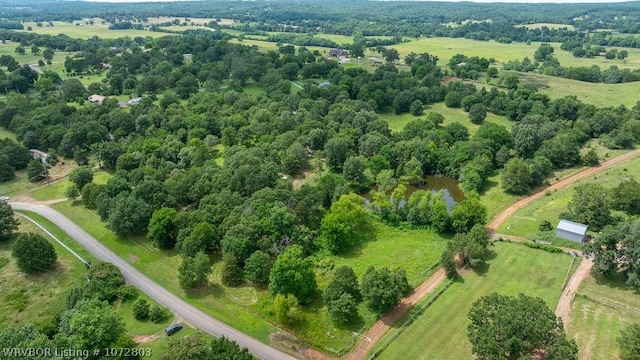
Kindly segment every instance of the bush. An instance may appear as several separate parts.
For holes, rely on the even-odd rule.
[[[134,317],[138,320],[142,320],[148,318],[149,316],[150,310],[150,306],[148,302],[144,299],[139,299],[134,302],[133,307],[133,313]]]
[[[131,285],[125,285],[123,286],[122,286],[116,290],[116,296],[122,300],[123,301],[127,301],[137,299],[139,295],[139,291],[138,290],[135,286]]]
[[[553,230],[553,228],[551,224],[548,220],[543,220],[539,225],[538,227],[539,231],[549,231]]]
[[[281,294],[277,294],[274,299],[274,304],[275,316],[278,323],[285,324],[293,324],[301,319],[301,314],[299,308],[299,304],[297,298],[293,295],[289,293],[286,297]]]
[[[44,237],[34,233],[28,233],[19,236],[13,246],[12,251],[12,255],[16,260],[18,267],[22,272],[29,273],[36,273],[51,270],[54,266],[57,260],[57,255],[52,244],[47,241]]]
[[[538,249],[552,253],[561,253],[564,251],[563,250],[555,246],[551,245],[536,243],[528,242],[524,242],[523,244],[528,247],[536,249]]]
[[[152,322],[157,323],[161,323],[167,316],[168,315],[166,310],[162,307],[157,305],[154,305],[150,307],[149,312],[149,318]]]

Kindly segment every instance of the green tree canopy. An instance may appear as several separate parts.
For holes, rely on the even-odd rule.
[[[273,294],[281,294],[285,295],[290,294],[294,295],[302,304],[308,303],[316,290],[317,286],[315,275],[311,259],[303,258],[303,248],[299,245],[293,245],[288,247],[285,251],[278,256],[271,270],[269,288]]]
[[[184,289],[188,289],[206,285],[208,280],[208,276],[212,273],[210,258],[202,252],[198,252],[194,257],[185,257],[182,262],[178,270],[179,271],[178,278],[179,276],[180,286]]]
[[[526,194],[530,189],[530,185],[532,182],[532,176],[530,168],[526,162],[519,158],[513,158],[507,162],[507,163],[502,174],[502,187],[507,192],[515,194]]]
[[[64,336],[69,346],[78,349],[101,349],[108,348],[115,344],[124,333],[124,324],[122,320],[109,303],[101,301],[97,299],[84,299],[77,303],[73,309],[67,311],[60,320],[58,336]]]
[[[4,201],[0,201],[0,240],[6,239],[10,237],[18,228],[19,223],[14,214],[13,209],[8,203]]]
[[[477,359],[523,359],[530,356],[533,350],[545,350],[547,359],[564,360],[577,359],[578,348],[574,341],[566,338],[562,322],[547,306],[542,299],[520,294],[516,297],[501,295],[493,293],[477,300],[472,306],[468,314],[471,323],[468,327],[468,338],[472,345],[472,350]]]
[[[21,234],[16,240],[12,248],[12,255],[16,260],[18,267],[22,272],[29,273],[36,273],[50,270],[54,267],[57,260],[57,255],[55,249],[52,244],[39,234],[31,233]]]
[[[369,308],[378,313],[384,313],[396,305],[402,296],[409,288],[404,269],[397,269],[393,272],[385,267],[378,269],[371,267],[363,274],[361,289],[363,299],[366,301]]]
[[[613,221],[611,214],[612,203],[610,190],[600,184],[592,183],[583,183],[575,186],[572,198],[567,207],[573,219],[578,222],[589,225],[594,230],[598,230],[609,224]]]
[[[370,219],[363,205],[363,200],[356,194],[348,194],[342,196],[339,200],[331,205],[330,212],[322,219],[321,226],[322,243],[334,254],[346,252],[364,240],[372,230]]]
[[[166,249],[172,249],[175,245],[178,231],[177,226],[175,223],[175,219],[177,215],[177,211],[174,209],[165,207],[154,211],[148,225],[147,239],[151,240],[157,248]]]

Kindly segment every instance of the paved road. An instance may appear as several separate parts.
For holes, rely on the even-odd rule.
[[[168,291],[144,275],[127,262],[114,253],[70,220],[58,212],[46,206],[17,202],[9,202],[14,209],[31,211],[45,217],[63,230],[76,241],[101,260],[111,262],[119,268],[127,281],[189,323],[201,330],[218,337],[224,336],[236,342],[242,347],[246,347],[254,356],[267,360],[285,360],[294,358],[246,335],[197,309]]]

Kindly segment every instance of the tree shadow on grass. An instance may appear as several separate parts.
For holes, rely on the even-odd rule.
[[[495,170],[493,170],[489,175],[487,179],[484,180],[480,191],[480,195],[483,195],[493,188],[499,186],[499,184],[497,181],[491,180],[491,178],[499,173]]]
[[[634,289],[626,284],[626,280],[620,272],[612,277],[608,278],[603,275],[599,274],[592,275],[598,285],[606,286],[612,289],[620,290],[625,291],[629,291],[636,295],[640,294],[640,289]]]
[[[485,276],[488,271],[490,267],[490,263],[488,261],[495,259],[497,257],[497,253],[495,251],[487,249],[484,256],[483,261],[480,261],[475,264],[472,265],[471,268],[477,275],[481,276]]]
[[[189,299],[200,299],[204,298],[209,297],[219,298],[225,295],[225,289],[221,285],[214,283],[207,283],[206,286],[190,289],[185,290],[186,297]]]

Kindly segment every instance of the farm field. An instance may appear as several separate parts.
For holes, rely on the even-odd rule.
[[[552,98],[557,98],[574,95],[580,100],[586,103],[601,107],[604,106],[613,106],[624,105],[628,107],[633,107],[638,100],[636,95],[640,90],[640,82],[633,82],[617,84],[592,83],[549,76],[540,74],[526,73],[515,73],[519,76],[521,83],[532,83],[540,87],[541,92],[548,95]]]
[[[102,19],[94,19],[76,20],[71,23],[59,21],[54,21],[52,27],[45,22],[42,27],[38,27],[35,22],[24,22],[25,33],[28,26],[32,27],[34,33],[52,35],[64,34],[70,37],[86,39],[96,36],[103,38],[112,39],[123,37],[134,37],[139,36],[144,37],[148,36],[155,37],[162,37],[170,34],[145,30],[126,29],[120,30],[109,30],[110,23],[102,24]],[[87,24],[91,20],[95,21],[93,25]]]
[[[572,25],[565,24],[543,23],[532,23],[534,24],[516,25],[516,27],[524,27],[530,29],[541,29],[542,27],[546,27],[550,29],[559,29],[566,28],[569,30],[573,30],[576,28]]]
[[[579,355],[582,360],[610,360],[619,359],[619,348],[616,339],[620,335],[620,331],[630,324],[640,322],[640,296],[637,292],[630,289],[620,280],[611,280],[590,276],[582,282],[571,309],[571,318],[567,327],[567,334],[576,340],[580,350]]]
[[[396,338],[380,354],[379,359],[397,359],[400,354],[407,359],[472,359],[471,346],[467,338],[467,314],[473,302],[482,296],[495,292],[507,295],[515,295],[521,293],[542,298],[550,308],[554,309],[561,293],[562,283],[573,258],[566,253],[554,254],[516,244],[498,242],[488,249],[495,253],[487,262],[487,268],[479,273],[467,271],[457,280],[428,308],[421,314]],[[576,261],[573,270],[578,265]]]
[[[533,238],[539,235],[538,226],[541,221],[548,220],[554,226],[558,223],[560,214],[567,211],[567,204],[571,201],[575,184],[571,186],[555,192],[516,212],[512,217],[505,221],[498,231],[503,234]],[[577,183],[590,182],[602,184],[609,188],[614,187],[621,181],[630,177],[635,177],[637,180],[640,176],[640,158],[636,158],[626,163],[612,168],[602,174],[589,178],[583,180]]]

